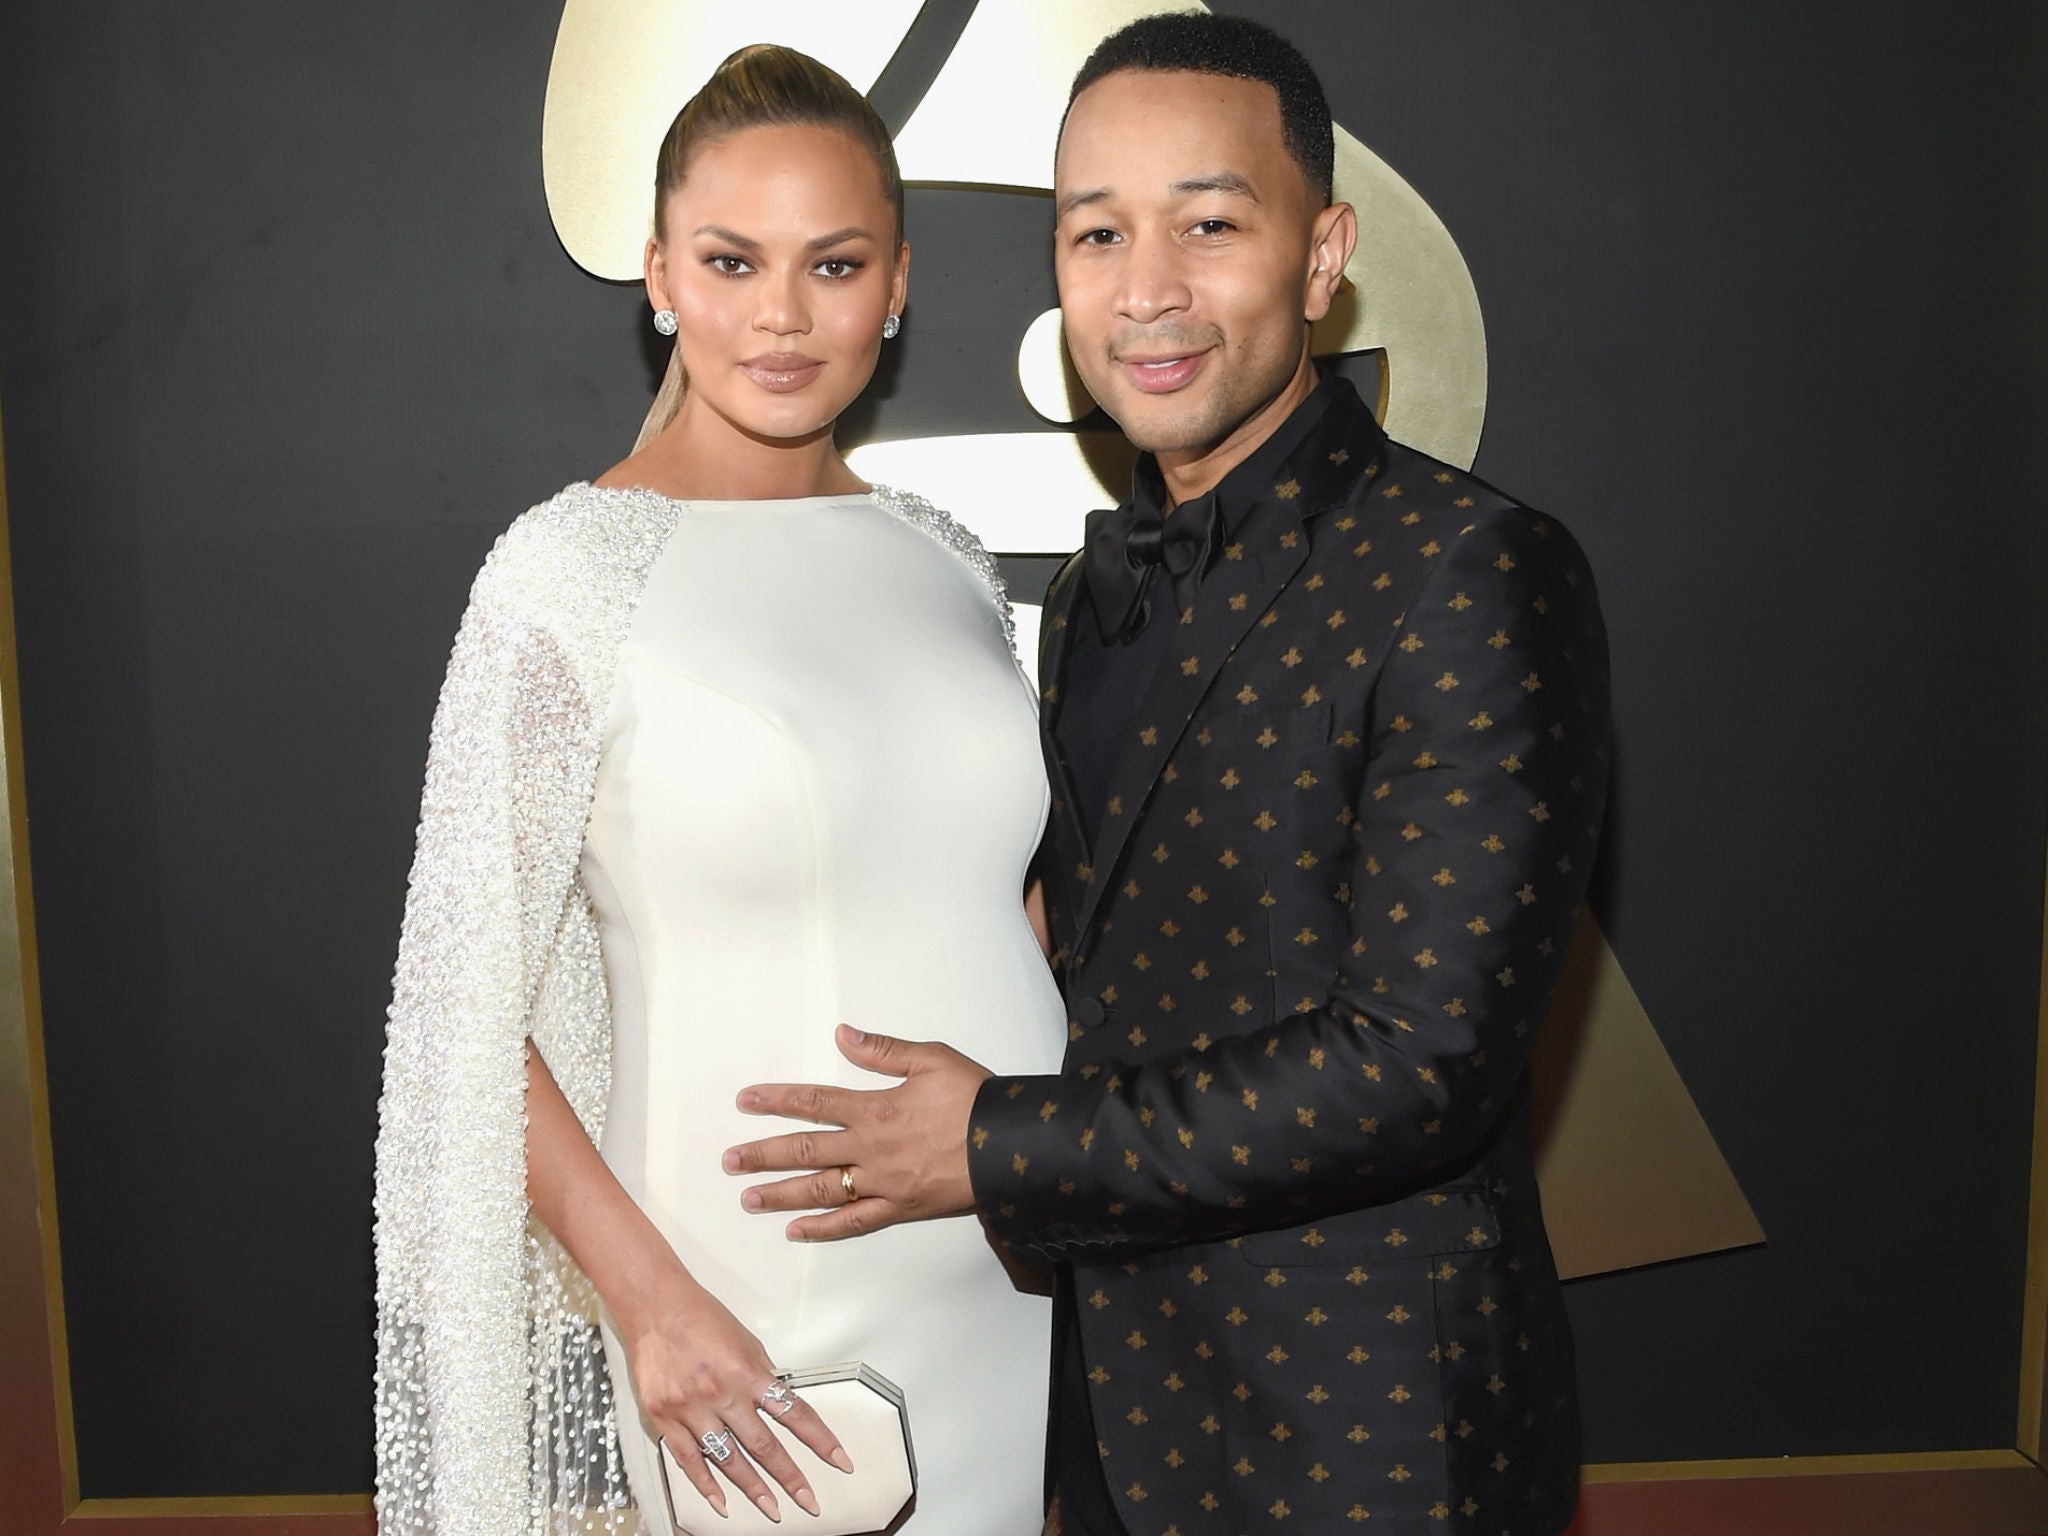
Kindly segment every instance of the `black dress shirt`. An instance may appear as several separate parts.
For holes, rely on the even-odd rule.
[[[1066,680],[1066,702],[1058,718],[1056,738],[1072,772],[1076,807],[1091,843],[1097,835],[1121,741],[1170,643],[1175,619],[1173,590],[1163,571],[1155,571],[1146,588],[1144,617],[1135,633],[1121,642],[1106,639],[1091,616],[1078,622]],[[1236,530],[1260,497],[1269,494],[1275,471],[1324,417],[1338,381],[1324,379],[1272,434],[1201,499],[1173,509],[1169,516],[1206,515],[1199,502],[1213,498],[1220,508],[1226,538]],[[1147,453],[1137,461],[1128,505],[1155,512],[1165,509],[1166,489],[1155,459]]]
[[[1135,633],[1120,641],[1105,639],[1091,614],[1078,620],[1066,681],[1067,701],[1058,718],[1056,738],[1072,773],[1076,806],[1091,844],[1098,833],[1121,743],[1170,644],[1175,624],[1173,588],[1163,570],[1154,572],[1146,587],[1144,615]],[[1127,1536],[1101,1474],[1078,1330],[1063,1325],[1058,1341],[1053,1458],[1056,1467],[1064,1536]],[[1260,496],[1269,494],[1277,468],[1324,417],[1334,385],[1325,379],[1270,437],[1199,500],[1172,509],[1171,516],[1207,515],[1199,501],[1213,498],[1219,506],[1226,537],[1234,532]],[[1144,454],[1136,466],[1129,505],[1155,513],[1165,509],[1166,489],[1154,457]],[[1059,1282],[1064,1291],[1062,1318],[1072,1317],[1072,1271],[1062,1265]]]

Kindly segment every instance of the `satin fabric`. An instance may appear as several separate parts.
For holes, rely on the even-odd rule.
[[[1020,1285],[974,1218],[902,1226],[846,1244],[790,1245],[780,1218],[745,1214],[720,1152],[769,1128],[733,1108],[734,1092],[753,1081],[814,1081],[887,1086],[846,1064],[832,1041],[835,1023],[948,1042],[997,1071],[1054,1071],[1063,1046],[1065,1010],[1021,910],[1021,889],[1048,807],[1033,705],[984,582],[954,553],[864,496],[685,505],[653,571],[620,657],[581,869],[600,927],[613,1013],[613,1079],[601,1153],[685,1262],[786,1367],[864,1360],[905,1389],[921,1482],[910,1536],[1008,1536],[1040,1528],[1049,1301]],[[629,1480],[643,1511],[663,1511],[651,1441],[614,1339],[610,1350]]]

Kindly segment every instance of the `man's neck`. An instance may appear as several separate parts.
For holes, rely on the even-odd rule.
[[[1313,393],[1319,381],[1312,361],[1305,346],[1295,371],[1280,391],[1215,443],[1202,447],[1155,454],[1165,490],[1169,509],[1206,494],[1269,439]]]

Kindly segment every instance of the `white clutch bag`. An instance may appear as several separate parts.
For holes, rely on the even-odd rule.
[[[769,1478],[782,1518],[779,1526],[721,1476],[728,1514],[722,1519],[698,1491],[663,1443],[659,1449],[672,1526],[680,1536],[764,1536],[798,1531],[808,1536],[863,1536],[888,1530],[916,1492],[916,1469],[905,1397],[901,1389],[867,1365],[856,1362],[787,1372],[783,1377],[839,1437],[856,1469],[849,1475],[823,1460],[771,1419],[766,1421],[810,1482],[822,1512],[813,1518]]]

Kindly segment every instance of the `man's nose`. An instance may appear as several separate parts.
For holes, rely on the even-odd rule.
[[[1192,297],[1181,254],[1173,242],[1165,237],[1133,235],[1128,241],[1117,298],[1118,313],[1144,325],[1190,307]]]

